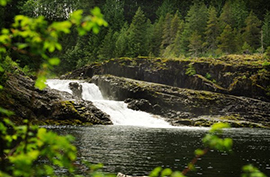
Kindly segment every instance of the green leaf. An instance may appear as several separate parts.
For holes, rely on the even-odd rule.
[[[45,85],[46,79],[46,77],[44,76],[38,76],[36,82],[35,83],[35,87],[41,90],[44,90],[42,89],[46,88],[46,83]]]
[[[160,172],[162,171],[162,167],[156,167],[154,170],[153,169],[149,175],[151,177],[158,177]]]
[[[0,65],[0,72],[4,72],[3,66],[2,68]]]
[[[6,4],[10,1],[8,0],[0,0],[0,5],[2,6],[6,6]]]
[[[181,172],[177,171],[176,171],[172,173],[171,177],[185,177]]]
[[[205,154],[204,150],[200,149],[196,149],[195,152],[196,157],[197,156],[201,156]]]
[[[5,115],[10,116],[14,115],[14,112],[8,110],[1,107],[0,108],[0,113],[4,114]]]
[[[164,169],[161,173],[161,177],[168,176],[170,176],[172,174],[172,170],[169,168]]]
[[[60,63],[60,59],[58,58],[50,58],[48,61],[50,65],[54,65],[53,66],[61,64]]]

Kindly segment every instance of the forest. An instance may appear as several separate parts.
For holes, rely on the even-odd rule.
[[[14,15],[19,14],[23,14],[32,17],[43,16],[50,22],[64,20],[68,18],[70,13],[77,9],[83,9],[86,13],[90,9],[96,6],[100,7],[105,19],[110,24],[105,28],[101,28],[100,34],[94,34],[90,33],[85,36],[81,36],[75,33],[75,29],[72,30],[71,35],[60,38],[63,50],[59,52],[55,52],[51,55],[61,58],[61,63],[56,70],[56,74],[62,74],[93,62],[107,60],[112,58],[145,56],[154,57],[170,58],[185,57],[216,57],[228,54],[243,54],[264,53],[270,45],[270,4],[262,0],[255,1],[251,0],[210,0],[200,1],[196,0],[192,1],[188,0],[166,0],[162,1],[156,0],[151,1],[133,0],[92,0],[88,1],[84,0],[75,1],[67,0],[57,0],[53,1],[47,0],[17,0],[0,9],[1,18],[0,23],[0,28],[7,27],[13,22]],[[11,50],[8,55],[21,66],[31,70],[37,69],[42,61],[36,62],[31,62],[30,56],[19,54]]]

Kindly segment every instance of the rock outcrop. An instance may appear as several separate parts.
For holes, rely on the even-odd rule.
[[[166,85],[147,82],[109,75],[97,75],[92,78],[92,82],[98,85],[103,95],[104,96],[110,99],[122,101],[125,100],[129,105],[129,107],[134,109],[149,112],[155,114],[161,115],[174,125],[203,125],[205,126],[217,121],[230,122],[235,127],[249,126],[252,127],[269,127],[270,113],[269,106],[270,108],[270,103],[265,101],[246,97],[229,95],[228,94],[216,93],[208,91],[185,89]]]
[[[219,58],[196,58],[170,59],[136,58],[126,58],[114,59],[101,63],[96,63],[89,66],[86,66],[76,70],[62,77],[67,79],[72,78],[77,78],[88,79],[95,75],[102,75],[107,74],[139,80],[163,84],[181,88],[187,88],[197,90],[203,90],[239,96],[249,97],[263,100],[270,101],[270,60],[265,59],[260,56],[244,55],[246,56],[238,55],[232,55],[230,56],[226,56]]]
[[[7,74],[7,80],[4,86],[4,89],[0,91],[0,106],[13,112],[16,114],[10,117],[14,122],[21,123],[23,119],[28,119],[35,123],[42,124],[108,124],[112,124],[109,116],[101,111],[92,104],[92,102],[83,100],[77,101],[78,100],[77,96],[74,96],[66,92],[59,92],[59,91],[47,88],[43,90],[35,89],[34,85],[34,81],[27,77],[20,74]]]

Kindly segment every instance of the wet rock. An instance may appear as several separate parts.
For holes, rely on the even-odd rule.
[[[69,85],[69,87],[72,92],[72,93],[76,100],[81,100],[82,98],[82,85],[81,85],[77,82],[70,82]]]
[[[144,99],[138,99],[140,100],[132,99],[127,100],[129,101],[125,100],[126,103],[128,103],[128,108],[135,110],[139,110],[148,112],[152,112],[153,108],[151,103],[148,100]]]

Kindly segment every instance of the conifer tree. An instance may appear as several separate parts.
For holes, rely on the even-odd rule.
[[[268,11],[265,16],[264,19],[262,29],[263,35],[262,33],[263,37],[263,42],[264,48],[268,48],[266,47],[270,46],[270,15],[269,11]]]
[[[204,39],[204,35],[207,24],[208,15],[207,10],[207,8],[205,4],[199,1],[195,1],[193,5],[191,6],[185,19],[185,21],[186,21],[184,30],[182,34],[181,43],[181,47],[182,53],[186,53],[188,50],[188,46],[190,41],[190,37],[193,33],[196,30],[201,37],[202,37],[202,41]]]
[[[261,23],[261,22],[253,12],[251,11],[249,15],[245,20],[246,27],[244,29],[243,37],[244,41],[248,44],[254,49],[258,49],[260,47],[261,31],[260,27]]]
[[[211,6],[208,11],[208,18],[207,25],[205,33],[205,41],[203,45],[207,52],[214,54],[214,52],[217,48],[217,38],[220,34],[220,29],[217,14],[215,7]]]
[[[113,31],[119,31],[122,27],[124,24],[125,17],[124,16],[124,5],[123,1],[113,0],[106,0],[106,2],[103,8],[104,10],[104,16],[105,20],[109,23],[110,29],[111,27]]]
[[[163,38],[161,50],[161,56],[167,56],[165,57],[172,56],[173,51],[173,47],[175,40],[176,37],[180,26],[182,22],[180,19],[179,14],[179,12],[177,11],[171,20],[170,24],[167,23],[165,24],[170,26],[166,27],[165,25],[163,32]],[[166,20],[165,21],[166,23]]]
[[[117,36],[117,37],[115,45],[115,52],[114,50],[115,57],[121,57],[126,56],[127,48],[128,37],[127,35],[128,29],[128,25],[129,24],[125,23],[120,31],[118,35],[114,35]]]
[[[196,57],[201,53],[202,45],[202,38],[200,34],[199,35],[198,31],[194,31],[189,39],[190,42],[188,48],[189,46],[189,51],[191,54],[191,55]]]
[[[171,33],[171,29],[172,15],[169,13],[167,13],[165,19],[164,18],[164,23],[162,33],[162,42],[160,48],[160,54],[163,55],[164,51],[168,45],[169,46],[171,43],[171,38],[172,34]]]
[[[128,30],[128,55],[132,57],[135,57],[141,55],[147,55],[146,47],[145,45],[146,27],[146,18],[143,12],[140,7],[139,7],[135,15],[132,20],[132,22]]]
[[[99,47],[98,55],[99,53],[98,58],[102,60],[109,59],[113,58],[114,57],[115,43],[114,33],[112,29],[110,28],[107,33],[103,41],[102,42],[100,49]]]
[[[173,3],[169,0],[164,0],[161,6],[158,8],[156,13],[159,18],[163,16],[164,17],[168,14],[173,14],[174,8]]]
[[[237,28],[239,29],[243,27],[244,27],[244,20],[248,15],[247,7],[246,6],[246,2],[242,0],[227,0],[225,4],[223,8],[222,7],[222,12],[220,16],[220,23],[222,30],[228,24],[233,28]]]
[[[153,24],[152,33],[153,33],[150,44],[151,49],[150,49],[152,54],[155,56],[159,56],[160,54],[160,49],[162,42],[162,35],[161,35],[163,31],[164,19],[164,18],[162,15],[157,22]]]
[[[234,39],[235,39],[233,31],[230,25],[227,25],[224,29],[220,36],[218,38],[219,43],[218,47],[222,52],[227,54],[229,53],[233,53],[234,51]]]

